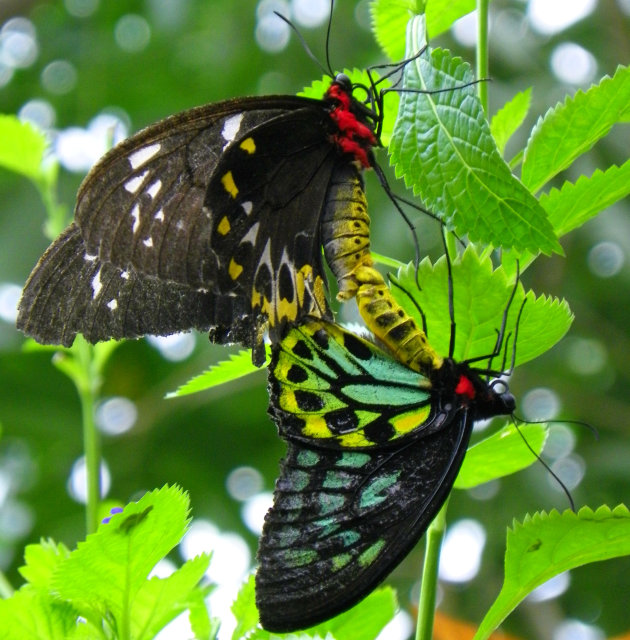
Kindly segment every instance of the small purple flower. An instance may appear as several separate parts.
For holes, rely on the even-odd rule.
[[[123,511],[123,507],[114,507],[110,509],[110,513],[111,515],[106,517],[102,520],[102,523],[105,524],[109,523],[110,519],[111,519],[112,515],[119,513]]]

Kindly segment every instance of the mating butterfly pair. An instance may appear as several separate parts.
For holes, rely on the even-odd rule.
[[[28,279],[20,306],[18,327],[41,342],[70,345],[78,332],[90,341],[174,332],[192,328],[208,330],[217,342],[240,342],[252,348],[255,363],[263,363],[262,335],[267,326],[274,346],[270,373],[270,413],[289,446],[260,544],[256,596],[263,626],[271,630],[292,630],[314,624],[350,607],[372,590],[417,542],[449,492],[463,458],[474,419],[512,412],[513,398],[490,387],[473,369],[436,355],[424,334],[394,301],[381,276],[372,267],[369,249],[369,221],[359,168],[372,164],[372,147],[377,144],[378,116],[352,97],[350,82],[340,75],[321,101],[289,97],[239,99],[198,108],[172,117],[140,132],[109,152],[87,177],[78,193],[75,220],[51,246]],[[355,295],[368,325],[394,353],[396,358],[331,323],[321,256],[321,246],[345,299]]]

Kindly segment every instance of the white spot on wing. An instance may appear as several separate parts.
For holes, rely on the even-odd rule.
[[[246,214],[249,215],[253,209],[253,203],[250,201],[246,201],[241,203],[241,206]]]
[[[150,237],[143,240],[143,244],[147,247],[150,248],[153,246],[153,241],[151,237]]]
[[[243,118],[243,113],[239,113],[227,118],[224,122],[222,132],[222,136],[226,141],[227,145],[234,140],[240,128],[241,122]]]
[[[251,244],[252,246],[255,245],[260,224],[257,221],[249,230],[245,236],[244,235],[240,243],[241,244],[247,242]]]
[[[132,232],[135,234],[140,226],[140,208],[137,202],[131,210],[131,216],[133,220]]]
[[[157,154],[161,147],[160,143],[156,143],[142,148],[130,154],[128,158],[132,169],[135,169],[145,163]]]
[[[128,280],[130,276],[128,271],[122,271],[120,275],[122,279],[127,280]]]
[[[117,309],[118,305],[118,303],[116,299],[113,299],[109,301],[106,306],[112,311],[114,311]]]
[[[134,177],[124,183],[124,186],[127,191],[131,193],[136,193],[140,187],[149,171],[147,170],[142,174]]]
[[[97,255],[90,255],[92,254],[85,253],[83,257],[85,261],[92,262],[96,260],[97,259]]]
[[[164,217],[164,212],[162,208],[160,208],[158,212],[154,215],[154,219],[160,221],[164,221],[165,215]]]
[[[153,200],[155,197],[159,192],[162,186],[162,182],[158,179],[148,187],[147,192]]]
[[[101,269],[99,269],[96,274],[93,278],[91,284],[93,291],[93,299],[97,298],[103,286],[100,278],[101,274]]]

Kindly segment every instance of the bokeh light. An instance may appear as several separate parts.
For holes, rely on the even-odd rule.
[[[551,70],[556,77],[561,81],[567,84],[582,86],[587,85],[593,81],[597,72],[597,63],[595,58],[589,51],[577,44],[569,42],[563,42],[554,48],[551,54],[550,61]]]
[[[86,457],[82,456],[75,461],[72,467],[67,483],[67,489],[68,493],[73,500],[82,504],[86,504],[87,500],[87,470],[85,458]],[[111,487],[111,474],[105,460],[102,459],[100,469],[100,494],[102,498],[108,495]]]
[[[589,268],[593,274],[601,278],[609,278],[618,274],[621,270],[625,261],[625,256],[624,251],[617,242],[603,241],[592,247],[587,256],[587,263]]]
[[[185,333],[178,333],[167,336],[147,336],[147,340],[150,345],[157,349],[163,358],[172,362],[176,362],[184,360],[190,356],[194,350],[196,343],[195,335],[190,331]]]
[[[546,388],[537,388],[531,390],[524,395],[519,405],[522,412],[526,420],[533,421],[549,420],[555,418],[559,413],[561,406],[560,400],[556,393],[550,389]]]
[[[526,597],[527,601],[532,602],[542,602],[556,598],[566,592],[570,584],[570,572],[566,571],[551,578],[535,589]]]
[[[552,35],[560,32],[591,14],[597,5],[597,0],[529,0],[527,14],[529,20],[533,28],[539,33],[545,35]]]
[[[142,51],[148,46],[151,36],[151,29],[146,19],[140,15],[132,14],[126,14],[119,19],[116,24],[114,30],[114,37],[117,44],[122,50],[130,53],[134,53]]]
[[[480,567],[482,554],[486,539],[485,529],[478,521],[471,519],[463,519],[456,522],[447,529],[440,555],[439,576],[441,580],[457,583],[471,581],[477,574]]]
[[[113,436],[120,435],[130,430],[137,420],[138,412],[135,404],[127,398],[121,397],[114,397],[106,400],[99,404],[95,413],[95,419],[97,426],[101,432]]]

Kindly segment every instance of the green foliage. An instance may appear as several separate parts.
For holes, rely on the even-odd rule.
[[[499,151],[503,155],[507,143],[516,130],[520,127],[529,111],[531,104],[531,87],[523,91],[516,94],[493,116],[490,125],[491,132]]]
[[[45,540],[37,545],[29,545],[25,552],[25,564],[20,570],[27,583],[10,598],[0,601],[0,637],[40,640],[83,638],[106,638],[126,640],[151,639],[169,622],[188,608],[194,608],[195,638],[210,639],[212,626],[205,606],[199,608],[209,588],[198,586],[209,564],[210,556],[202,555],[188,561],[167,578],[148,577],[154,566],[178,544],[188,525],[189,499],[178,487],[166,487],[146,494],[136,503],[129,504],[71,552],[64,545]]]
[[[555,511],[528,516],[522,523],[514,522],[513,528],[508,531],[505,561],[505,580],[499,595],[483,620],[475,636],[476,640],[484,640],[526,596],[546,581],[563,572],[589,563],[630,555],[630,513],[625,505],[619,505],[613,509],[603,505],[595,511],[587,507],[581,508],[577,513],[568,510],[561,514]]]
[[[516,426],[509,424],[469,448],[455,483],[454,487],[458,489],[467,489],[475,487],[486,482],[506,476],[526,468],[536,461],[534,454],[540,455],[547,439],[548,427],[544,424],[533,423]]]
[[[630,68],[619,66],[613,78],[605,77],[598,85],[591,87],[587,92],[579,91],[563,103],[549,109],[545,115],[539,119],[531,134],[525,149],[521,176],[523,182],[532,193],[538,192],[549,180],[572,164],[574,160],[590,149],[595,143],[608,134],[615,124],[628,122],[630,115]]]
[[[502,316],[514,291],[514,280],[507,275],[503,267],[494,268],[489,256],[480,257],[474,247],[470,246],[452,264],[454,315],[456,335],[454,358],[460,361],[493,353]],[[448,309],[448,265],[443,257],[433,265],[427,257],[419,266],[417,278],[421,286],[420,291],[416,285],[416,273],[412,263],[399,271],[393,292],[399,303],[422,325],[421,309],[426,319],[427,334],[432,345],[441,355],[448,355],[451,330]],[[518,326],[515,364],[519,365],[533,359],[548,350],[564,336],[570,327],[573,317],[567,303],[543,295],[538,297],[531,291],[526,292],[519,282],[505,323],[509,334],[515,335],[517,328],[517,318],[525,297],[527,297]],[[508,352],[507,361],[512,357]]]
[[[170,398],[183,396],[199,392],[225,383],[232,382],[246,375],[259,371],[260,369],[252,364],[251,351],[241,350],[238,354],[230,355],[228,360],[222,361],[212,366],[206,371],[192,378],[174,392],[168,393],[165,397]],[[265,364],[269,362],[269,349],[267,346],[267,360]]]
[[[400,110],[390,146],[391,160],[398,176],[403,176],[406,184],[422,197],[427,206],[461,236],[467,235],[471,241],[523,251],[562,252],[543,209],[535,198],[516,178],[499,153],[475,90],[473,75],[468,64],[444,50],[427,50],[404,67],[404,83],[409,91],[402,93]],[[406,54],[410,59],[425,47],[424,23],[421,16],[412,21],[411,37]]]

